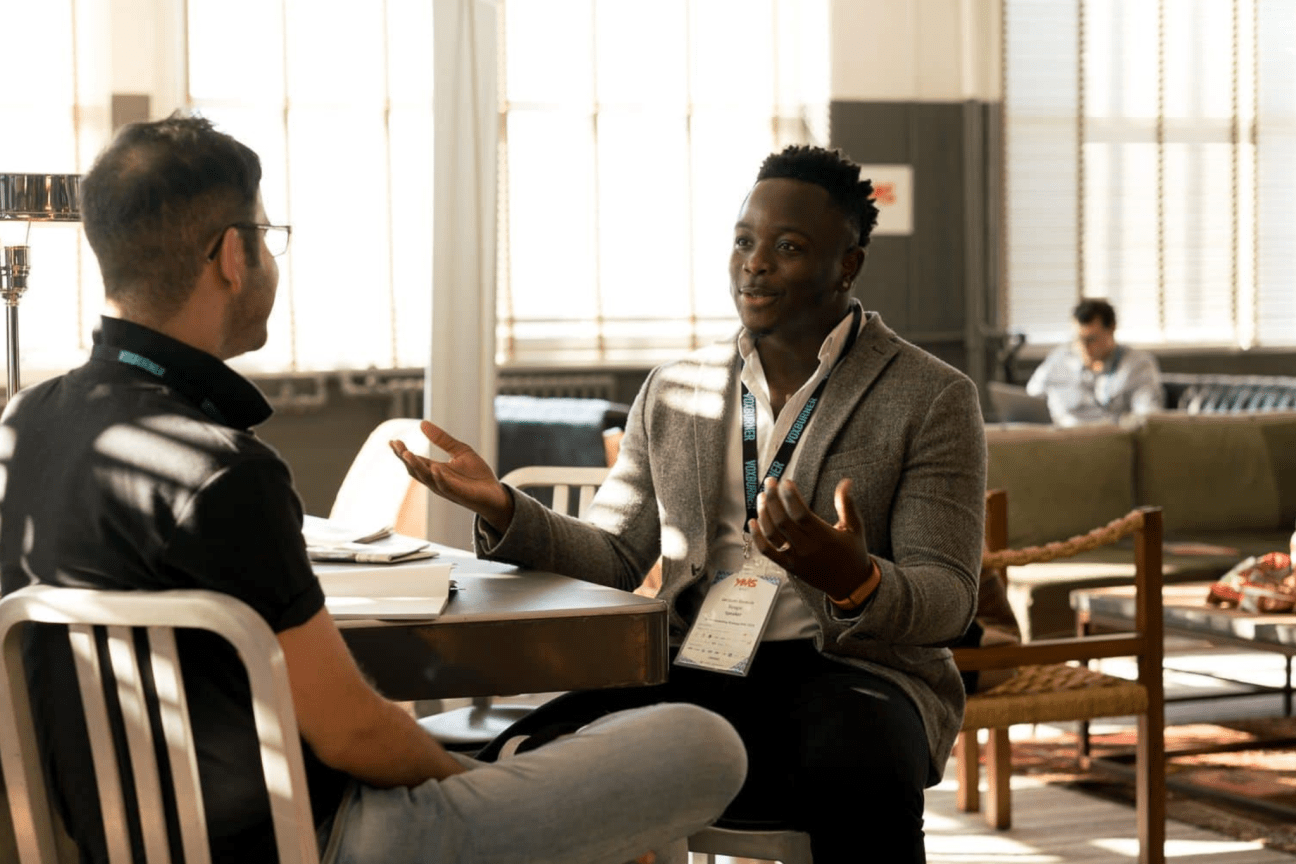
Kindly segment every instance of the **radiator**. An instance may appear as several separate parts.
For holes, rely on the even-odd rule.
[[[615,379],[613,375],[604,373],[577,373],[573,374],[501,372],[498,376],[497,391],[500,395],[522,395],[540,397],[596,398],[615,401]]]

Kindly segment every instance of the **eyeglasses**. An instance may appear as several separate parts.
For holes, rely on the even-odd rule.
[[[264,232],[266,248],[273,257],[278,257],[285,253],[288,247],[292,229],[287,225],[277,225],[237,222],[229,225],[222,229],[211,250],[207,256],[207,261],[212,261],[219,254],[226,231],[231,227],[243,230],[258,230]]]

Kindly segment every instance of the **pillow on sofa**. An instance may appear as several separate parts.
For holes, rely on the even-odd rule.
[[[1113,426],[1029,428],[987,425],[987,488],[1008,490],[1008,545],[1017,548],[1060,540],[1089,531],[1125,514],[1134,507],[1133,486],[1134,443],[1132,431]]]
[[[1166,536],[1184,536],[1198,531],[1279,528],[1282,520],[1275,468],[1258,415],[1179,415],[1166,413],[1150,416],[1137,432],[1136,495],[1140,504],[1162,506]]]

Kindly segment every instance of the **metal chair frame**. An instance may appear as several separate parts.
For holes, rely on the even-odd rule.
[[[316,864],[318,851],[286,663],[281,647],[267,623],[246,604],[228,595],[201,590],[115,592],[37,585],[21,589],[0,600],[0,753],[21,864],[52,864],[57,861],[53,815],[42,768],[22,654],[22,625],[31,622],[66,625],[85,714],[110,861],[116,864],[133,860],[118,762],[124,759],[133,781],[138,803],[137,820],[150,864],[169,864],[170,852],[158,763],[141,663],[150,664],[185,859],[190,864],[210,863],[208,834],[191,725],[174,632],[178,628],[207,630],[227,640],[236,650],[247,671],[279,862],[286,864]],[[128,744],[123,754],[114,745],[101,667],[110,668]],[[136,658],[134,630],[146,631],[148,655]],[[95,629],[106,627],[107,651],[98,650]]]

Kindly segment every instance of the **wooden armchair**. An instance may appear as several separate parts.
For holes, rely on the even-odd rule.
[[[957,750],[958,808],[968,812],[980,810],[978,782],[979,747],[977,730],[989,729],[987,752],[988,796],[986,819],[994,828],[1005,829],[1011,826],[1010,792],[1011,754],[1007,728],[1013,724],[1088,720],[1093,718],[1136,715],[1138,719],[1136,754],[1136,808],[1141,864],[1164,864],[1165,788],[1162,586],[1162,525],[1160,508],[1142,507],[1101,528],[1063,542],[1020,550],[1007,550],[1007,497],[1002,490],[987,493],[986,548],[982,568],[995,569],[1003,579],[1003,568],[1069,556],[1135,534],[1136,615],[1134,632],[1037,641],[1024,644],[954,649],[955,660],[961,671],[1016,668],[1018,674],[989,690],[969,696]],[[1085,660],[1133,655],[1138,661],[1138,681],[1112,677],[1087,669]]]

